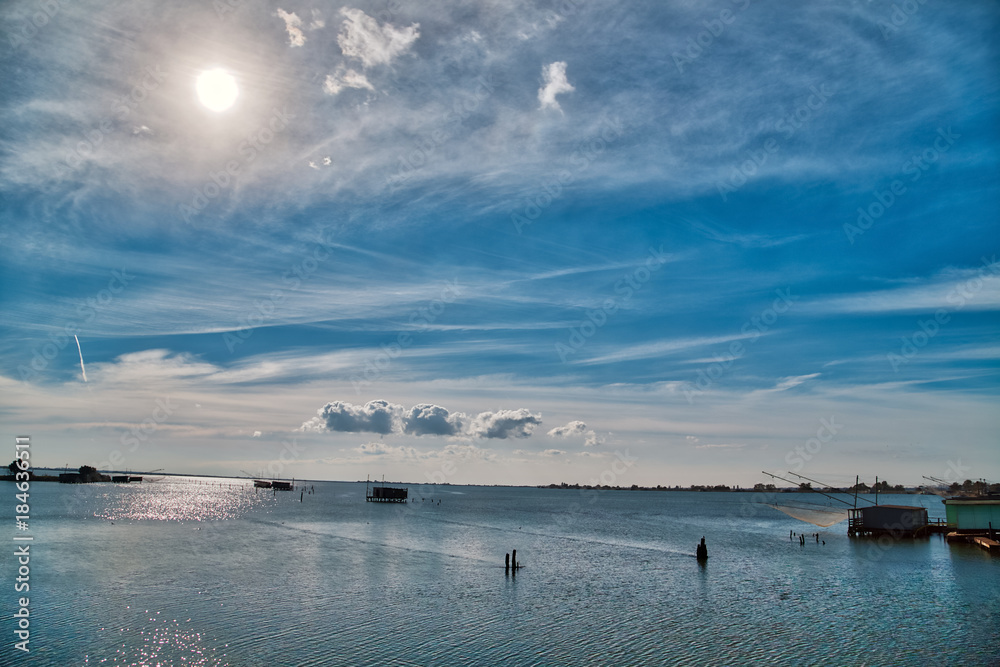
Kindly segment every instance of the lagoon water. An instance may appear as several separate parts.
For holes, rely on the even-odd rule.
[[[6,611],[1,664],[56,665],[485,665],[1000,665],[1000,560],[975,547],[946,544],[939,536],[881,547],[875,542],[847,538],[845,522],[822,530],[759,503],[755,494],[562,490],[410,485],[411,504],[365,503],[365,483],[314,483],[315,493],[257,491],[243,481],[169,477],[155,483],[74,485],[36,483],[31,486],[31,654],[13,651],[12,620]],[[926,505],[932,517],[944,515],[940,498],[913,496],[880,498],[880,502]],[[514,548],[524,568],[515,575],[504,574],[503,559]],[[3,581],[13,582],[16,567],[8,547],[1,562]],[[819,534],[824,543],[789,541],[789,530]],[[692,557],[702,535],[711,555],[704,567]],[[16,596],[6,584],[5,608],[12,610]]]

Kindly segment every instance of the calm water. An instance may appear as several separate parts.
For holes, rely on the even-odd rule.
[[[1,664],[59,665],[750,665],[1000,665],[1000,560],[974,547],[948,545],[938,537],[880,548],[873,542],[847,539],[845,523],[821,530],[754,502],[752,494],[631,492],[410,486],[414,504],[382,505],[364,502],[364,483],[316,483],[315,494],[257,492],[245,484],[180,478],[140,486],[32,484],[31,655],[27,662],[12,663],[10,614],[5,611]],[[885,497],[884,502],[927,505],[932,516],[944,516],[940,499],[928,496]],[[514,548],[525,567],[515,576],[504,575],[503,557]],[[711,557],[704,568],[693,557],[695,545],[705,535]],[[825,543],[789,541],[789,530],[820,533]],[[11,583],[15,566],[6,547],[0,577]],[[7,610],[16,604],[5,583]]]

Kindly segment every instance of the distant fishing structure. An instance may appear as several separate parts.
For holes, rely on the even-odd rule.
[[[81,348],[79,339],[77,335],[74,335],[78,349],[79,355],[82,374],[84,381],[88,382],[85,370],[84,362]]]
[[[853,503],[844,500],[821,490],[809,487],[808,491],[824,496],[845,506],[844,508],[840,508],[799,501],[795,504],[787,503],[782,504],[768,503],[769,506],[799,520],[822,527],[828,527],[849,518],[851,510],[856,510],[858,500],[856,483]],[[798,483],[767,471],[762,471],[765,475],[793,484]],[[824,483],[793,473],[788,473],[800,479],[819,484]],[[865,498],[859,498],[864,502],[877,504],[877,496],[875,503]]]
[[[384,476],[380,487],[377,482],[369,489],[371,482],[370,475],[366,483],[366,502],[375,502],[406,503],[408,498],[408,489],[401,487],[393,487],[385,485]]]

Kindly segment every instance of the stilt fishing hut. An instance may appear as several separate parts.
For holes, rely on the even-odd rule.
[[[366,502],[381,502],[406,503],[408,498],[408,488],[386,486],[383,479],[382,484],[369,487],[370,479],[366,484]]]

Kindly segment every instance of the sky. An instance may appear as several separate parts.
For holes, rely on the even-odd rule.
[[[1000,479],[1000,261],[998,155],[1000,128],[1000,9],[995,2],[941,3],[846,0],[814,3],[545,1],[312,3],[241,0],[158,3],[40,0],[2,5],[0,54],[0,429],[12,449],[15,435],[31,435],[34,465],[338,480],[380,479],[463,484],[751,485],[793,473],[829,482]]]

